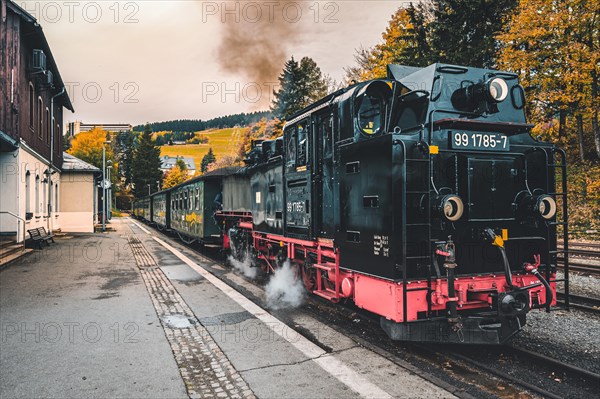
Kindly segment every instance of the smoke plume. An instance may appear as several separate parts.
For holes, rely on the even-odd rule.
[[[265,288],[267,303],[270,309],[280,309],[290,307],[296,307],[300,306],[304,298],[304,287],[302,281],[296,277],[295,270],[287,260],[282,267],[275,270],[275,271]]]
[[[229,255],[228,260],[231,265],[245,276],[251,279],[255,278],[257,274],[257,268],[252,266],[252,262],[250,256],[245,256],[243,263],[233,257]]]
[[[271,8],[264,5],[268,3],[253,3],[260,5],[260,18],[257,9],[247,10],[243,1],[235,2],[239,8],[239,20],[228,14],[224,20],[221,40],[218,50],[218,61],[224,71],[242,76],[249,81],[245,82],[259,85],[262,89],[262,96],[257,105],[262,106],[268,105],[271,94],[266,91],[278,82],[278,77],[282,70],[288,55],[287,50],[288,46],[297,40],[298,12],[302,15],[301,2],[285,1],[272,2]],[[233,2],[223,3],[228,4],[233,8]]]

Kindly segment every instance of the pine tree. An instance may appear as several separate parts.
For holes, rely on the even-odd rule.
[[[300,62],[299,96],[302,107],[304,107],[326,96],[328,88],[322,73],[320,69],[314,60],[308,57],[303,57]]]
[[[206,172],[210,164],[216,161],[216,158],[211,147],[209,150],[207,154],[202,158],[201,165],[201,172]]]
[[[492,68],[496,66],[496,54],[499,48],[499,44],[495,36],[503,30],[503,22],[514,9],[518,1],[514,0],[438,0],[433,7],[433,20],[428,26],[432,54],[438,58],[433,61],[476,67]]]
[[[406,7],[400,7],[393,15],[382,35],[382,42],[371,49],[360,48],[356,50],[355,58],[356,66],[345,69],[347,81],[361,81],[385,77],[387,73],[387,65],[396,64],[412,66],[426,66],[435,61],[438,57],[433,55],[429,45],[428,36],[429,32],[428,28],[431,18],[431,6],[426,3],[422,3],[416,6],[412,4]]]
[[[148,194],[148,184],[155,189],[156,182],[162,180],[162,172],[160,168],[161,164],[160,155],[160,148],[156,147],[152,139],[152,133],[147,123],[144,130],[140,137],[138,145],[134,152],[132,164],[132,178],[134,193],[134,197],[139,198]]]
[[[281,119],[285,119],[326,95],[327,93],[327,83],[315,61],[308,57],[303,57],[299,64],[293,57],[285,63],[283,71],[279,78],[280,90],[274,93],[275,97],[271,109],[275,116]]]

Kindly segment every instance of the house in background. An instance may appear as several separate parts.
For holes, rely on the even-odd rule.
[[[161,169],[164,173],[168,171],[175,166],[178,160],[182,160],[186,165],[188,174],[191,176],[195,175],[196,171],[194,160],[192,157],[187,157],[179,156],[171,157],[166,155],[160,157],[161,161]]]
[[[100,169],[73,156],[67,153],[63,153],[63,160],[62,171],[60,179],[60,209],[56,211],[59,215],[59,223],[61,231],[66,232],[94,232],[94,222],[98,211],[97,207],[98,201],[98,192],[97,185],[101,179],[102,173]]]
[[[2,56],[0,68],[0,233],[4,241],[23,242],[27,229],[43,227],[48,231],[60,228],[60,206],[61,176],[63,164],[63,107],[73,112],[73,107],[45,36],[37,20],[11,0],[1,0],[0,5],[0,45]]]

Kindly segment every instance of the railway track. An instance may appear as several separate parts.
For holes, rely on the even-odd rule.
[[[570,306],[574,308],[600,314],[600,298],[595,298],[583,296],[578,295],[570,294]],[[557,301],[564,304],[565,295],[561,292],[557,292]]]
[[[503,346],[498,348],[483,347],[467,348],[461,348],[460,352],[453,348],[438,350],[444,355],[460,360],[469,365],[510,383],[519,386],[543,397],[555,399],[564,398],[565,394],[558,394],[553,385],[558,385],[567,380],[580,386],[596,387],[600,382],[600,375],[590,371],[526,349],[509,346]],[[526,374],[515,373],[511,370],[518,366],[531,372]],[[594,391],[590,389],[590,393]]]
[[[593,274],[597,275],[600,274],[600,264],[586,263],[582,262],[578,262],[572,259],[569,259],[569,272],[576,272]],[[563,269],[563,264],[559,257],[558,269]]]
[[[419,374],[419,361],[435,365],[440,373],[446,373],[446,364],[452,364],[454,368],[451,377],[441,379],[452,384],[468,384],[452,393],[460,397],[470,397],[468,385],[474,384],[485,391],[499,397],[520,391],[514,387],[520,387],[543,397],[558,398],[569,396],[564,392],[569,392],[561,382],[569,380],[569,384],[593,396],[593,388],[588,392],[587,387],[597,387],[600,382],[600,375],[540,354],[517,348],[505,346],[499,347],[481,346],[471,347],[465,346],[406,344],[391,341],[384,336],[378,321],[371,317],[367,317],[360,312],[355,313],[357,309],[341,308],[319,298],[310,298],[308,306],[316,316],[328,318],[334,315],[341,320],[345,320],[347,324],[332,325],[335,329],[342,330],[355,338],[357,342],[379,352],[390,360],[405,367],[413,367],[415,373]],[[201,250],[202,255],[212,259],[217,263],[223,263],[221,256],[212,256]],[[356,325],[356,314],[365,321],[362,326]],[[512,359],[510,365],[505,365],[507,356]],[[487,354],[489,358],[482,358],[478,355]],[[260,285],[256,281],[248,280],[252,284]],[[194,246],[186,245],[195,250],[199,249]],[[366,326],[368,331],[359,331]],[[496,379],[500,379],[503,383],[498,384]],[[515,370],[519,370],[526,374],[521,374]],[[420,360],[413,364],[415,358]]]

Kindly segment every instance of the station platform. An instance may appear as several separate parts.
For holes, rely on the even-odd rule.
[[[292,398],[357,397],[388,398],[455,398],[451,390],[362,346],[351,338],[317,320],[300,307],[286,310],[286,322],[281,321],[264,304],[264,290],[241,276],[141,223],[128,218],[115,218],[111,224],[115,232],[73,235],[57,239],[57,243],[41,251],[36,251],[0,272],[0,396],[13,398],[54,397],[234,398]]]

